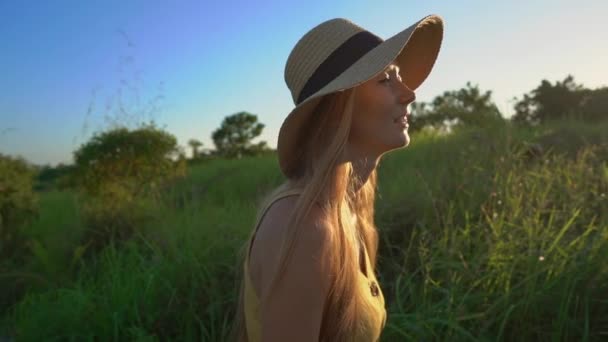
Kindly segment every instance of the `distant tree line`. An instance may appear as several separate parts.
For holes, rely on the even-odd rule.
[[[514,122],[529,124],[539,124],[552,119],[569,118],[577,118],[586,121],[593,122],[603,120],[608,118],[608,87],[603,87],[595,89],[589,89],[575,83],[573,76],[569,75],[562,81],[551,84],[548,80],[543,80],[540,85],[529,93],[524,95],[522,99],[517,102],[515,106],[515,114],[512,118]]]
[[[447,91],[440,95],[435,97],[430,103],[420,102],[416,102],[412,104],[412,112],[410,130],[415,131],[420,130],[426,127],[439,128],[443,128],[454,125],[477,126],[481,126],[498,121],[504,120],[503,117],[497,107],[493,102],[491,97],[492,91],[482,92],[477,85],[474,86],[468,81],[465,86],[459,90]]]
[[[510,119],[513,123],[527,125],[537,125],[552,120],[567,118],[574,118],[589,122],[595,122],[608,119],[608,87],[602,87],[595,89],[589,89],[575,82],[573,76],[569,75],[562,81],[557,81],[553,84],[546,80],[542,80],[540,85],[526,94],[521,99],[513,98],[516,102],[514,106],[515,113]],[[420,102],[412,104],[412,124],[409,128],[414,131],[427,127],[442,128],[453,125],[476,126],[481,126],[491,123],[506,120],[491,98],[492,91],[481,91],[478,86],[467,82],[465,86],[459,90],[447,91],[436,97],[430,103]]]

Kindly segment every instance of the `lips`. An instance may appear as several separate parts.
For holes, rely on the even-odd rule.
[[[403,114],[394,119],[395,124],[396,123],[400,121],[403,121],[407,123],[407,112]]]

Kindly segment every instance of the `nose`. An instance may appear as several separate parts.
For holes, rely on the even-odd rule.
[[[404,105],[408,105],[410,103],[415,101],[416,100],[416,96],[414,91],[409,88],[404,82],[399,82],[400,86],[399,91],[399,103]]]

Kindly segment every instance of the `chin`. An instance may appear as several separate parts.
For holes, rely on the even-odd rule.
[[[398,142],[396,142],[393,144],[391,144],[392,148],[388,149],[387,152],[392,150],[396,150],[404,148],[408,146],[410,142],[409,136],[405,135],[407,136],[401,138]]]
[[[404,135],[403,134],[403,138],[402,142],[401,147],[406,147],[408,146],[410,142],[410,138],[408,133],[406,131]]]

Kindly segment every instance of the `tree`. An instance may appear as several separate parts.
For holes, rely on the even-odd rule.
[[[580,110],[583,118],[589,121],[595,122],[608,119],[608,87],[604,87],[589,91],[586,96],[582,99],[580,104],[581,108]]]
[[[582,85],[576,84],[572,75],[568,75],[562,82],[556,81],[555,86],[546,80],[542,80],[540,85],[528,94],[524,94],[523,98],[516,103],[514,107],[516,114],[511,118],[515,123],[538,124],[550,120],[581,115],[581,103],[583,99],[589,95],[589,89],[585,89]]]
[[[240,112],[225,118],[220,127],[212,133],[212,138],[216,147],[217,153],[222,156],[228,158],[239,158],[244,155],[256,155],[261,152],[267,150],[267,146],[265,140],[257,144],[252,144],[251,141],[260,135],[265,125],[257,122],[257,116],[246,112]]]
[[[469,125],[483,126],[489,123],[503,120],[500,112],[491,99],[492,91],[487,91],[483,94],[477,85],[473,86],[470,82],[467,82],[465,87],[458,90],[446,91],[441,95],[435,97],[431,103],[420,102],[412,104],[412,129],[418,130],[426,126],[442,127],[451,122],[462,125]]]
[[[192,157],[193,159],[198,157],[199,156],[198,149],[199,147],[203,146],[202,142],[196,139],[191,139],[188,141],[188,145],[192,148]]]
[[[53,188],[61,189],[65,189],[75,186],[71,183],[72,179],[71,176],[75,165],[59,163],[54,167],[47,164],[42,166],[37,166],[37,175],[34,187],[34,191],[47,191]]]

